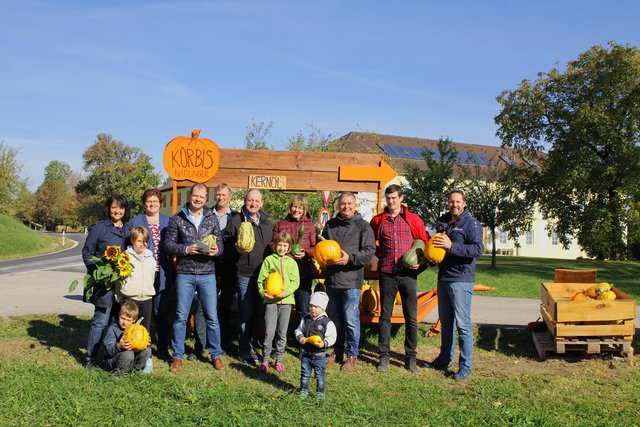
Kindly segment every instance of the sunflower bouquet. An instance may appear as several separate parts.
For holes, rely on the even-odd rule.
[[[128,254],[121,251],[120,246],[107,246],[107,247],[102,257],[93,256],[92,259],[95,263],[96,268],[89,274],[85,274],[83,279],[84,285],[84,294],[87,301],[89,301],[95,289],[101,287],[108,291],[114,288],[114,285],[119,284],[132,273],[134,267]],[[78,284],[78,280],[74,280],[69,287],[69,292],[73,292]]]

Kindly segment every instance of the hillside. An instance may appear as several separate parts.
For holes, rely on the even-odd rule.
[[[53,236],[46,236],[32,230],[16,219],[3,214],[0,214],[0,244],[0,260],[9,259],[51,252],[61,248],[60,244],[60,239]]]

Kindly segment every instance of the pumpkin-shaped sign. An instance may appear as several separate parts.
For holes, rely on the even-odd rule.
[[[219,146],[213,141],[205,138],[199,138],[200,130],[198,129],[192,131],[191,137],[183,136],[179,136],[172,139],[166,146],[163,158],[163,163],[165,170],[170,177],[177,181],[188,180],[194,182],[201,183],[209,181],[217,173],[220,162]]]
[[[265,281],[264,288],[264,292],[269,295],[273,297],[281,294],[284,290],[284,284],[282,276],[277,272],[271,272],[267,277]]]
[[[149,334],[147,330],[144,326],[140,324],[135,323],[130,325],[125,329],[123,338],[131,343],[131,348],[134,352],[138,352],[143,350],[149,345],[150,339]]]
[[[321,266],[326,267],[327,265],[331,265],[342,256],[340,246],[335,240],[325,240],[323,239],[314,246],[314,258]]]

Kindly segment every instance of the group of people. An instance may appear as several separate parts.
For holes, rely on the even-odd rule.
[[[200,347],[208,350],[213,367],[218,370],[225,368],[221,357],[232,337],[237,338],[239,360],[266,373],[272,366],[277,373],[285,371],[283,360],[290,317],[294,309],[299,322],[294,336],[301,346],[301,396],[306,398],[312,369],[316,375],[318,397],[324,396],[324,370],[326,364],[341,363],[341,371],[354,371],[359,354],[360,326],[359,302],[365,267],[377,255],[381,300],[378,371],[388,371],[390,360],[390,324],[396,292],[400,294],[405,321],[405,368],[412,372],[417,371],[417,275],[429,265],[424,261],[408,267],[402,264],[402,255],[412,247],[415,240],[430,240],[423,221],[405,206],[402,186],[390,185],[385,189],[386,209],[368,222],[357,212],[355,194],[347,192],[340,193],[337,214],[326,223],[320,238],[309,214],[307,199],[298,195],[291,199],[287,217],[273,224],[263,209],[263,194],[257,189],[248,190],[240,212],[230,209],[231,189],[226,183],[215,187],[215,206],[208,208],[208,189],[204,183],[192,185],[189,200],[177,214],[169,218],[159,212],[163,196],[158,189],[146,190],[143,196],[145,211],[128,222],[129,206],[124,196],[113,196],[105,203],[105,220],[97,222],[90,231],[83,250],[83,257],[89,273],[96,267],[91,257],[101,257],[108,246],[115,245],[130,254],[136,272],[115,290],[94,289],[89,301],[95,306],[87,344],[87,364],[94,364],[105,333],[109,327],[104,343],[110,369],[151,371],[153,367],[150,351],[143,357],[116,357],[118,352],[129,352],[126,340],[116,334],[140,315],[146,327],[153,314],[157,357],[171,361],[170,370],[176,374],[183,368],[188,317],[197,302],[196,328]],[[440,355],[424,367],[448,370],[453,360],[456,328],[460,347],[459,369],[453,378],[464,381],[471,375],[473,342],[470,316],[476,257],[482,254],[482,225],[468,213],[463,192],[456,190],[449,194],[447,213],[439,219],[438,228],[446,233],[436,235],[433,244],[446,251],[445,260],[439,264],[438,283],[439,313],[442,324],[442,345]],[[313,252],[318,238],[334,240],[341,246],[340,257],[325,269],[324,288],[313,293]],[[253,247],[249,249],[236,244],[242,224],[248,222],[253,230]],[[265,283],[272,272],[278,272],[284,286],[280,294],[265,293]],[[234,294],[237,299],[237,328],[234,335],[229,326],[229,311]],[[175,285],[175,313],[169,313],[170,290]],[[263,354],[260,358],[258,329],[264,326]],[[215,235],[215,244],[202,245],[203,238]],[[332,345],[335,349],[331,355],[326,352]],[[174,320],[170,334],[170,316]],[[169,336],[172,353],[169,357]]]

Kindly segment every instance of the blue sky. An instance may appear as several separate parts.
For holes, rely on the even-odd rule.
[[[456,141],[499,146],[493,117],[500,111],[495,98],[504,89],[514,89],[522,79],[535,79],[538,72],[560,67],[594,45],[610,42],[640,45],[639,1],[449,1],[241,1],[63,1],[0,0],[0,141],[20,150],[19,160],[33,190],[43,181],[43,169],[52,159],[68,162],[76,172],[82,172],[82,154],[101,132],[137,147],[152,157],[155,167],[162,171],[162,153],[168,140],[197,128],[223,148],[243,148],[248,127],[254,122],[273,122],[270,143],[278,149],[299,132],[309,134],[311,124],[325,135],[340,136],[354,130],[434,139],[447,135]]]

